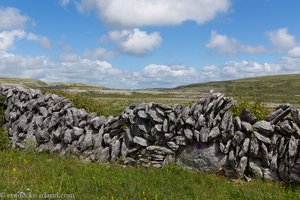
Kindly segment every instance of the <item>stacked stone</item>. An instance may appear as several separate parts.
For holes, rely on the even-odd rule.
[[[183,107],[178,105],[172,107],[161,104],[151,103],[130,106],[123,111],[122,116],[128,126],[125,129],[124,142],[122,148],[123,152],[122,154],[125,159],[125,164],[138,162],[136,163],[146,166],[161,167],[167,163],[174,161],[176,152],[181,145],[186,145],[187,139],[181,134],[180,136],[177,131],[179,126],[182,126],[183,123],[180,118]]]
[[[223,170],[229,177],[259,177],[269,180],[283,180],[287,182],[300,182],[300,159],[299,150],[300,128],[300,110],[288,105],[278,106],[274,112],[267,116],[265,120],[258,121],[256,117],[248,110],[244,109],[239,116],[234,118],[229,110],[233,104],[233,100],[218,93],[211,94],[206,98],[200,100],[189,108],[185,108],[179,105],[169,106],[161,104],[151,103],[128,106],[118,117],[110,117],[98,116],[94,113],[88,114],[84,109],[76,109],[69,100],[52,94],[43,95],[39,90],[24,89],[19,87],[14,88],[0,87],[0,95],[5,96],[5,127],[8,131],[13,148],[25,149],[32,148],[38,151],[44,151],[66,155],[75,155],[86,160],[96,162],[114,162],[120,158],[126,164],[137,164],[145,166],[161,167],[168,163],[174,162],[197,171],[214,171]]]

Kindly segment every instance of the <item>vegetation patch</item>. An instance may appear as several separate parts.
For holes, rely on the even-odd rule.
[[[13,193],[22,192],[35,194],[46,193],[74,194],[76,199],[90,200],[97,199],[184,199],[273,199],[298,199],[300,195],[300,190],[299,186],[287,186],[282,183],[265,182],[260,180],[254,180],[250,182],[245,182],[241,180],[230,180],[217,174],[199,173],[184,169],[175,165],[169,165],[162,169],[138,167],[124,167],[119,165],[107,164],[83,163],[75,158],[64,158],[43,153],[23,152],[15,150],[0,151],[0,157],[1,161],[0,165],[0,192]]]

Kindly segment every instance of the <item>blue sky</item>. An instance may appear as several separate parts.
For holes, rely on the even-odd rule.
[[[300,0],[254,0],[250,1],[240,0],[93,0],[54,0],[50,1],[28,0],[24,1],[16,0],[0,0],[0,73],[2,77],[14,77],[33,78],[48,82],[85,82],[110,87],[129,88],[172,87],[184,84],[241,78],[265,75],[300,73],[300,27],[297,21],[300,17]]]

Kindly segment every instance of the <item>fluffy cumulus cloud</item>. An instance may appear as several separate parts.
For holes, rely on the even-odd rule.
[[[51,48],[51,45],[49,40],[46,36],[42,36],[31,33],[28,33],[26,37],[26,39],[32,41],[36,41],[43,47],[49,49]]]
[[[178,0],[104,0],[80,0],[76,7],[82,12],[86,12],[94,10],[103,21],[109,24],[119,25],[125,27],[132,27],[150,25],[173,25],[183,23],[184,21],[191,20],[197,22],[198,24],[202,24],[215,18],[217,14],[227,12],[230,6],[230,0],[184,0],[186,1]]]
[[[45,36],[35,35],[37,34],[32,33],[28,33],[27,34],[26,29],[28,22],[33,21],[28,17],[26,16],[21,14],[20,10],[11,7],[8,7],[4,8],[0,8],[0,51],[5,51],[13,47],[16,39],[25,39],[31,41],[36,41],[40,43],[42,47],[50,49],[51,45],[49,39]]]
[[[287,50],[292,48],[296,46],[297,44],[297,42],[294,36],[289,34],[287,28],[280,28],[280,29],[273,31],[268,32],[267,34],[269,38],[269,39],[276,50],[281,51]]]
[[[10,31],[4,31],[0,32],[0,51],[4,51],[9,49],[9,48],[13,47],[15,39],[21,39],[25,37],[26,33],[24,31],[18,30],[14,30]]]
[[[135,55],[144,55],[151,52],[162,43],[162,38],[158,32],[148,33],[137,28],[136,28],[132,30],[113,31],[109,32],[108,36],[110,40],[116,43],[122,52]]]
[[[29,17],[26,16],[21,14],[21,13],[18,9],[9,7],[5,8],[1,8],[0,6],[0,30],[11,30],[20,29],[24,29],[27,23],[28,22],[30,21]]]
[[[215,31],[212,31],[210,40],[209,41],[206,45],[206,47],[212,49],[216,49],[219,53],[229,55],[233,55],[239,53],[250,53],[252,54],[257,53],[261,53],[265,51],[265,48],[262,46],[253,46],[242,44],[237,40],[234,38],[229,37],[225,35],[220,34]]]
[[[84,54],[82,55],[85,57],[90,59],[99,60],[109,60],[116,56],[117,54],[117,52],[106,50],[108,49],[102,48],[98,48],[94,50],[85,50]]]
[[[300,46],[295,46],[297,47],[294,47],[288,51],[288,55],[292,57],[300,57]]]

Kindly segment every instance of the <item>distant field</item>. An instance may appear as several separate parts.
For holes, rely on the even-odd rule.
[[[272,108],[277,105],[283,103],[290,103],[300,108],[300,74],[295,74],[293,75],[284,75],[250,78],[226,81],[203,83],[181,86],[171,89],[146,89],[140,90],[114,89],[92,85],[81,83],[56,83],[48,84],[37,80],[27,79],[16,79],[0,78],[0,84],[17,85],[21,85],[25,87],[38,88],[46,92],[56,93],[66,97],[74,101],[77,106],[85,108],[89,111],[104,115],[119,115],[122,110],[128,105],[138,103],[157,102],[171,105],[176,104],[181,104],[185,106],[189,106],[198,99],[207,95],[210,90],[221,92],[228,96],[233,96],[237,101],[241,97],[250,101],[254,101],[258,100],[264,103],[268,107]]]

